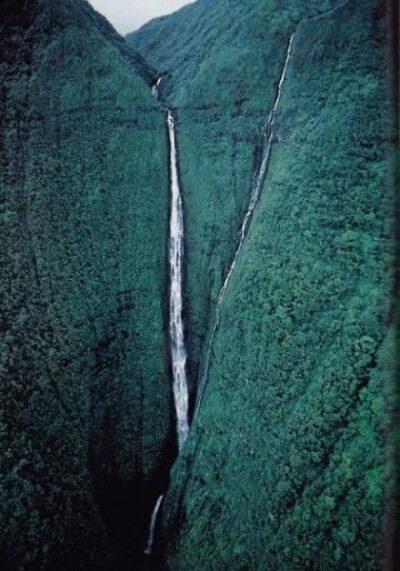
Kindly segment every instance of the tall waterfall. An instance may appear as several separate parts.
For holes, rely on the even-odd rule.
[[[155,506],[152,513],[150,523],[149,534],[146,548],[144,552],[146,555],[150,555],[152,553],[152,549],[154,540],[155,527],[156,525],[158,512],[161,506],[162,501],[164,496],[162,495],[158,497],[158,498]]]
[[[202,372],[199,378],[199,383],[197,393],[195,411],[195,417],[197,415],[203,395],[208,375],[211,354],[215,333],[219,325],[221,308],[226,291],[235,267],[246,236],[249,223],[255,207],[258,201],[264,180],[268,164],[274,133],[273,129],[275,120],[275,115],[280,101],[282,88],[291,56],[294,32],[290,38],[286,54],[285,62],[278,86],[277,95],[272,109],[269,115],[263,135],[264,141],[261,164],[253,182],[249,205],[241,226],[239,242],[230,268],[218,296],[216,305],[214,321],[210,336]]]
[[[183,249],[184,231],[183,208],[179,184],[175,127],[175,122],[171,112],[167,108],[167,123],[170,147],[170,186],[171,194],[170,217],[169,252],[170,282],[169,310],[169,326],[173,380],[173,390],[176,414],[178,447],[180,451],[187,437],[189,429],[188,413],[189,403],[186,370],[187,353],[185,345],[183,321],[182,317],[183,301],[182,289],[183,275],[182,271],[184,250]],[[152,88],[152,93],[158,100],[160,86],[162,79],[161,75]]]
[[[177,433],[179,450],[180,451],[189,431],[188,414],[188,390],[186,372],[186,364],[187,356],[185,344],[182,314],[182,283],[183,245],[184,231],[182,202],[180,192],[178,175],[175,130],[175,122],[170,111],[168,110],[167,120],[170,144],[171,207],[170,220],[169,258],[170,270],[170,333],[173,386],[177,423]]]
[[[180,451],[187,437],[189,429],[188,410],[189,406],[188,389],[186,371],[187,354],[185,345],[183,321],[182,315],[183,303],[182,285],[183,279],[182,271],[184,250],[183,245],[184,235],[183,208],[179,184],[175,130],[175,122],[170,110],[167,110],[167,122],[170,146],[170,187],[171,193],[169,239],[170,294],[169,299],[169,326],[173,380],[173,391],[176,415],[178,447]],[[159,495],[151,516],[148,540],[144,553],[150,556],[152,552],[157,516],[163,500],[163,495]],[[153,88],[153,94],[158,98],[160,78]]]

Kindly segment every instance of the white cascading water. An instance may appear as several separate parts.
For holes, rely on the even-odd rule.
[[[175,127],[175,122],[171,111],[167,109],[167,123],[170,147],[170,183],[171,195],[169,249],[170,283],[169,316],[169,326],[173,380],[173,389],[177,423],[177,431],[178,447],[180,451],[188,434],[189,428],[188,412],[189,404],[186,370],[187,355],[184,336],[184,330],[182,314],[183,304],[183,294],[182,290],[183,276],[182,272],[184,251],[183,247],[184,233],[183,208],[179,184]],[[160,76],[152,88],[153,95],[158,99],[160,85],[162,78]]]
[[[156,83],[153,85],[152,90],[153,95],[158,99],[159,91],[159,87],[162,80],[162,77],[159,77]]]
[[[156,504],[153,510],[151,517],[148,540],[146,548],[144,552],[147,555],[151,555],[152,551],[154,539],[155,527],[157,519],[158,512],[160,508],[163,498],[162,494],[157,500]]]
[[[226,291],[237,262],[247,231],[248,225],[256,205],[258,201],[265,176],[270,155],[271,147],[274,134],[273,129],[275,118],[275,114],[279,104],[283,84],[291,56],[294,32],[290,38],[287,50],[285,64],[279,82],[277,95],[272,110],[269,115],[264,134],[265,141],[262,156],[261,164],[252,188],[249,205],[241,226],[239,243],[235,253],[234,258],[219,294],[217,300],[214,323],[211,332],[202,373],[199,379],[194,416],[197,416],[203,395],[206,382],[208,375],[211,352],[215,333],[219,325],[221,308]]]
[[[183,246],[184,235],[183,208],[179,184],[177,161],[177,153],[175,131],[175,122],[170,110],[167,110],[167,123],[170,146],[170,182],[171,194],[169,250],[170,284],[170,293],[169,306],[171,359],[173,376],[173,389],[177,423],[177,433],[178,447],[180,452],[189,431],[188,411],[189,403],[186,370],[187,355],[184,336],[183,317],[182,319],[183,299],[182,288],[183,276],[182,272],[184,251]],[[151,516],[148,540],[144,553],[148,556],[152,553],[157,516],[163,500],[163,495],[159,495]],[[160,77],[152,89],[153,94],[158,100],[160,82],[162,78]]]
[[[184,232],[182,199],[179,186],[175,132],[175,122],[171,113],[168,109],[167,114],[167,121],[170,144],[171,207],[170,220],[169,260],[170,266],[170,330],[171,356],[173,376],[173,388],[176,412],[178,445],[180,451],[189,432],[188,409],[189,405],[186,366],[187,355],[185,344],[182,314],[183,303],[182,288],[183,244]]]

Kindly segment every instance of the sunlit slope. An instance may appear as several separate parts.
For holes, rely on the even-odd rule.
[[[165,279],[168,202],[167,149],[163,116],[141,74],[150,79],[142,61],[86,2],[65,0],[40,0],[27,3],[4,1],[1,6],[0,185],[1,318],[0,339],[1,366],[0,401],[0,567],[6,569],[105,569],[125,540],[133,551],[145,541],[147,520],[155,493],[153,486],[170,427],[170,399],[164,329],[166,317],[166,286]]]
[[[373,0],[361,4],[353,0],[329,16],[299,25],[294,39],[293,52],[277,116],[273,149],[263,192],[223,305],[211,361],[210,375],[199,416],[174,472],[162,515],[170,569],[202,569],[363,569],[382,568],[386,418],[384,398],[388,388],[388,370],[393,349],[388,333],[393,255],[393,192],[386,141],[390,139],[385,26],[382,4]]]

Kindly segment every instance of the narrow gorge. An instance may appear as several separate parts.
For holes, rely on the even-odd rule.
[[[156,18],[124,38],[85,0],[3,0],[0,7],[0,300],[0,568],[5,571],[252,570],[396,571],[399,503],[396,462],[398,345],[396,207],[398,84],[395,70],[396,10],[382,0],[287,0],[198,0],[169,15]]]

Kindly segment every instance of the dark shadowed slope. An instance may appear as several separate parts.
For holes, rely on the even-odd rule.
[[[143,547],[149,513],[158,490],[156,484],[170,426],[170,397],[164,329],[166,324],[166,245],[168,208],[167,149],[163,116],[142,76],[151,81],[152,74],[107,23],[83,1],[61,0],[3,1],[1,5],[0,88],[1,265],[0,502],[0,567],[14,569],[107,569],[121,551]]]

